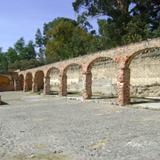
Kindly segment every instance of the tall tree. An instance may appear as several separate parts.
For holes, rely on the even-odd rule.
[[[74,10],[80,14],[80,15],[84,13],[89,17],[90,16],[99,16],[103,15],[106,16],[106,19],[98,22],[101,32],[102,30],[104,31],[99,33],[105,38],[103,38],[109,46],[107,47],[113,47],[117,45],[121,45],[146,39],[154,37],[158,35],[155,31],[158,30],[159,26],[160,16],[160,1],[154,0],[100,0],[76,0],[73,4]]]
[[[86,30],[80,27],[77,22],[71,19],[65,18],[58,18],[50,22],[44,26],[44,32],[46,47],[46,54],[49,59],[56,60],[64,59],[86,54],[89,52],[92,52],[96,50],[94,47],[95,46],[94,43],[96,42],[96,38],[91,34],[86,32]]]
[[[5,53],[3,53],[1,47],[0,50],[0,72],[3,73],[8,71],[8,63],[7,58]]]
[[[21,39],[18,39],[14,45],[14,48],[17,53],[17,55],[18,55],[20,59],[25,59],[26,58],[25,53],[25,41],[23,37],[19,38]]]
[[[45,53],[44,40],[43,36],[39,28],[38,28],[35,35],[35,40],[36,46],[38,49],[38,57],[39,57],[41,61],[43,61],[45,57]]]
[[[11,47],[7,50],[6,54],[8,61],[9,64],[13,63],[19,59],[19,58],[15,49]]]
[[[33,59],[37,58],[36,57],[35,45],[34,45],[33,41],[30,40],[26,46],[25,46],[24,50],[25,54],[25,58],[28,60]]]
[[[17,53],[17,56],[18,54],[20,60],[28,60],[36,57],[35,46],[33,42],[34,41],[29,41],[27,45],[26,46],[24,38],[20,38],[19,41],[18,39],[14,46],[14,48]]]

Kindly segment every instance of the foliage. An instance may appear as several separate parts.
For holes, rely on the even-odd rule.
[[[31,59],[29,60],[19,60],[18,62],[18,60],[11,64],[9,64],[9,67],[10,71],[14,71],[14,70],[18,69],[22,70],[29,69],[43,65],[45,64],[41,62],[36,59]]]
[[[33,41],[29,41],[26,45],[25,42],[26,41],[22,38],[19,38],[21,39],[18,39],[16,43],[15,43],[13,48],[11,47],[8,49],[6,53],[1,53],[0,56],[1,66],[1,70],[7,72],[9,69],[9,71],[13,71],[19,69],[23,70],[39,66],[45,64],[40,61],[36,59],[35,43],[34,45]]]
[[[147,39],[148,38],[158,37],[159,36],[160,16],[160,1],[154,0],[112,0],[114,1],[108,0],[89,0],[91,1],[85,0],[76,0],[73,4],[74,10],[80,14],[78,15],[82,15],[84,14],[84,12],[87,17],[92,16],[102,16],[100,15],[106,16],[106,19],[100,20],[98,20],[99,28],[99,32],[102,37],[102,43],[104,43],[105,47],[105,48],[109,48],[114,47],[118,45],[122,45],[127,44],[132,42],[136,42]]]
[[[46,55],[48,59],[52,59],[54,61],[70,58],[71,58],[89,53],[90,52],[94,52],[96,49],[94,44],[96,43],[96,38],[90,33],[86,32],[86,30],[80,27],[77,22],[71,19],[65,18],[58,18],[50,22],[44,26],[44,30],[46,49]]]
[[[45,55],[45,54],[44,39],[42,34],[39,28],[38,28],[35,35],[35,42],[36,46],[38,49],[38,58],[41,60],[39,61],[44,61]]]
[[[15,61],[19,59],[18,55],[15,49],[11,47],[10,47],[6,53],[6,56],[9,64],[16,62]]]
[[[4,54],[0,48],[0,73],[7,72],[8,68],[8,63],[5,53]]]
[[[27,45],[26,46],[24,38],[20,38],[19,41],[18,39],[14,46],[14,48],[17,53],[17,56],[18,54],[20,60],[28,59],[27,60],[37,57],[36,56],[36,54],[34,46],[33,41],[29,41]]]

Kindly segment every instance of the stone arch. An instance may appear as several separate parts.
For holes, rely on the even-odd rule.
[[[62,71],[63,74],[66,74],[69,67],[74,66],[78,66],[83,69],[83,67],[81,63],[78,63],[74,62],[76,63],[72,62],[74,63],[70,63],[66,65],[65,65]]]
[[[130,90],[130,97],[135,97],[137,98],[144,97],[158,97],[160,93],[159,91],[160,89],[160,72],[159,74],[160,66],[160,48],[147,48],[149,49],[140,50],[139,52],[135,52],[129,59],[127,63],[127,67],[129,68],[130,72],[130,78],[129,82]],[[132,101],[137,101],[135,100],[132,98]]]
[[[54,67],[51,67],[47,70],[45,78],[45,85],[44,83],[45,89],[44,94],[57,94],[57,91],[59,94],[60,82],[60,72],[59,68],[52,66]]]
[[[9,91],[14,89],[14,88],[11,77],[4,75],[0,74],[0,91]]]
[[[43,70],[37,70],[34,75],[33,91],[34,92],[38,92],[44,89],[44,74]]]
[[[138,51],[134,53],[129,56],[128,57],[125,62],[125,66],[128,67],[129,67],[133,59],[137,56],[142,53],[143,54],[144,52],[144,54],[148,52],[151,52],[157,49],[160,49],[160,47],[151,47],[153,48],[148,48],[141,50]]]
[[[86,66],[86,71],[89,72],[91,71],[92,67],[94,64],[95,63],[98,61],[108,60],[109,59],[113,61],[114,61],[114,59],[110,57],[104,56],[101,56],[97,57],[89,61]]]
[[[118,65],[112,57],[103,56],[99,56],[89,61],[86,66],[86,70],[85,77],[86,75],[86,80],[85,84],[86,90],[84,94],[86,97],[87,98],[91,98],[92,95],[96,96],[98,99],[99,95],[101,97],[105,97],[109,98],[113,97],[117,97],[117,77],[116,73],[118,72]],[[88,91],[88,95],[87,93]]]
[[[155,48],[151,40],[151,46],[150,48],[150,44],[148,41],[148,45],[143,47],[137,51],[137,48],[136,51],[127,56],[122,58],[120,62],[120,68],[118,78],[118,82],[119,98],[119,104],[124,105],[129,104],[130,102],[130,87],[131,75],[130,66],[132,62],[135,58],[137,56],[140,54],[144,54],[148,52],[151,52],[155,50],[160,48],[160,43],[158,48],[157,44],[156,43]]]
[[[32,85],[33,77],[31,72],[27,72],[29,73],[26,73],[25,80],[25,91],[31,91],[32,89]]]
[[[66,65],[62,71],[60,77],[60,93],[62,96],[66,96],[68,92],[69,93],[73,94],[77,93],[76,94],[80,92],[82,87],[80,87],[82,80],[82,76],[79,75],[82,75],[83,69],[81,64],[79,63],[70,63]]]
[[[19,90],[23,90],[24,84],[24,75],[22,74],[20,74],[18,78],[19,82]]]
[[[58,70],[60,73],[60,69],[56,67],[52,66],[54,67],[50,67],[47,71],[46,73],[46,77],[50,77],[50,75],[53,69],[54,70]]]

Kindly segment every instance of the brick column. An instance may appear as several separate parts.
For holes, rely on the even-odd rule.
[[[67,77],[66,73],[62,73],[64,74],[60,74],[60,90],[59,95],[62,96],[67,96]]]
[[[44,77],[44,90],[43,90],[45,95],[49,95],[50,93],[50,77],[46,76],[48,77]]]
[[[14,90],[17,91],[21,89],[19,89],[20,87],[20,83],[18,79],[16,77],[14,80]]]
[[[119,105],[123,105],[122,106],[126,105],[130,103],[130,69],[127,67],[123,67],[119,69],[118,78],[117,86],[118,88],[118,101]]]
[[[28,89],[27,84],[27,79],[24,79],[23,90],[25,92],[27,92]]]
[[[33,93],[38,92],[38,87],[37,83],[33,77],[32,86],[32,91]]]
[[[88,72],[83,72],[83,88],[84,86],[83,91],[83,98],[86,99],[90,99],[92,95],[92,75],[91,71],[86,71]]]

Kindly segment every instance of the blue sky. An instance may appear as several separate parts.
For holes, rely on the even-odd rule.
[[[43,24],[52,20],[57,17],[59,17],[64,16],[62,17],[76,18],[76,15],[72,7],[72,2],[75,0],[1,0],[0,9],[0,47],[2,47],[5,52],[8,47],[13,46],[13,45],[20,37],[24,37],[26,41],[30,40],[34,40],[35,33],[38,27],[39,28],[43,29]]]

